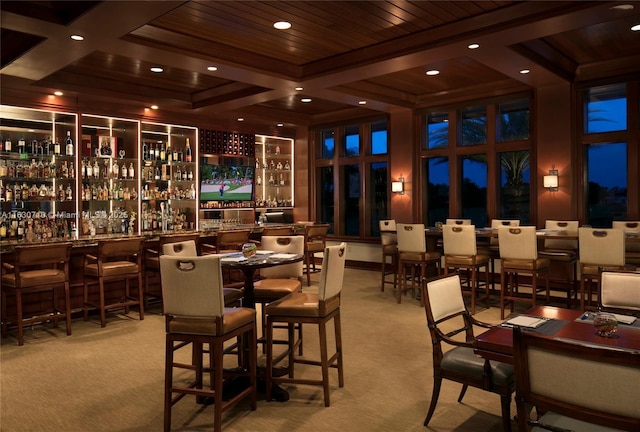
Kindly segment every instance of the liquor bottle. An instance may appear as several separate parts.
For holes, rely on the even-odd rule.
[[[0,180],[0,202],[4,202],[5,200],[6,194],[4,185],[2,180]]]
[[[5,141],[4,147],[4,151],[7,152],[12,152],[12,143],[10,138],[7,138]]]
[[[191,181],[193,180],[193,173],[191,169],[190,168],[188,176],[188,180]]]
[[[63,163],[61,167],[61,177],[64,178],[68,178],[68,170],[67,161],[63,161]]]
[[[133,163],[130,163],[130,164],[128,172],[129,178],[132,179],[135,177],[135,171],[133,165]]]
[[[167,143],[166,152],[166,159],[168,163],[172,162],[173,158],[173,154],[171,148],[170,143]]]
[[[186,138],[185,155],[184,154],[185,160],[185,162],[192,162],[192,154],[189,141],[189,138]]]
[[[177,150],[177,149],[174,148],[173,153],[172,160],[175,162],[179,161],[179,154]]]
[[[43,176],[45,178],[51,178],[51,172],[50,165],[49,161],[46,161],[45,165],[44,163]]]
[[[182,177],[181,174],[181,170],[179,166],[178,166],[175,173],[174,178],[174,180],[180,181]]]
[[[117,161],[114,160],[112,168],[112,178],[116,179],[118,178],[120,173],[119,170],[119,166],[117,162]]]
[[[65,141],[65,154],[68,156],[73,156],[74,152],[73,140],[72,140],[70,131],[67,131],[67,137]]]
[[[74,163],[72,162],[70,163],[69,174],[69,178],[71,178],[75,179],[75,172]]]
[[[83,159],[81,161],[81,175],[82,179],[86,179],[87,177],[87,172],[86,161],[87,160]]]
[[[73,194],[72,189],[70,184],[69,184],[66,189],[66,200],[70,201],[73,200]]]
[[[165,147],[163,142],[160,142],[160,160],[163,162],[167,161],[166,160],[166,152]]]
[[[30,153],[38,155],[42,155],[42,147],[40,143],[37,139],[34,138],[31,142],[30,145]]]
[[[148,150],[149,152],[147,143],[143,141],[142,154],[143,160],[147,160],[149,157],[148,152]]]
[[[61,153],[61,147],[58,136],[56,137],[54,145],[54,154],[56,155],[60,155]]]
[[[158,142],[155,147],[154,155],[154,159],[156,160],[160,160],[160,145]]]
[[[6,238],[7,236],[7,226],[5,218],[3,217],[1,222],[0,223],[0,238]]]
[[[155,168],[154,179],[156,180],[160,180],[161,176],[161,174],[160,169],[158,164]]]
[[[50,155],[54,154],[55,152],[55,145],[53,141],[50,136],[46,136],[48,137],[45,140],[46,146],[45,150],[45,154]]]
[[[25,153],[26,149],[26,141],[21,137],[18,142],[18,153]]]
[[[64,201],[65,197],[65,191],[63,190],[63,186],[64,185],[60,184],[58,189],[57,196],[57,200],[60,201]]]

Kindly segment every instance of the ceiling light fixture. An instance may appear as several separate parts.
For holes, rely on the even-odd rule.
[[[157,105],[151,105],[151,106],[150,108],[154,110],[158,110],[159,108],[159,106]]]
[[[71,39],[75,41],[83,41],[84,39],[84,37],[80,35],[74,34],[70,36]]]
[[[236,121],[243,122],[244,120],[244,118],[240,117],[236,119],[238,120]]]
[[[288,29],[292,27],[291,23],[286,21],[278,21],[273,24],[273,27],[279,30],[284,30]]]
[[[640,31],[640,24],[639,24],[632,26],[631,29],[633,31]]]
[[[481,46],[477,43],[471,43],[473,44],[469,44],[468,47],[470,49],[476,49],[480,47]]]
[[[56,96],[62,96],[63,94],[63,92],[61,91],[55,91],[54,94]]]
[[[150,70],[155,73],[161,73],[165,70],[161,67],[155,66],[153,67],[151,67]]]
[[[208,66],[207,69],[209,71],[217,71],[218,69],[217,67],[213,66]]]
[[[426,75],[433,76],[440,74],[440,71],[438,70],[430,70],[426,72]]]
[[[302,91],[303,89],[303,87],[296,87],[295,90],[298,91]]]
[[[310,98],[303,98],[302,97],[301,102],[305,103],[309,103],[313,100]]]
[[[518,72],[521,74],[526,74],[530,73],[530,70],[528,69],[523,69]]]
[[[634,8],[634,6],[630,4],[622,4],[620,5],[616,5],[611,7],[610,9],[613,10],[633,10]]]
[[[368,101],[362,100],[357,103],[360,105],[365,105],[368,103],[366,102]]]

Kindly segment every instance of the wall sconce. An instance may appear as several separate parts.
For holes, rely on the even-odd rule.
[[[544,176],[543,179],[543,186],[549,190],[550,191],[558,191],[558,170],[555,169],[555,165],[554,167],[553,165],[551,170],[549,170],[549,174]]]
[[[405,181],[404,177],[400,176],[397,181],[393,181],[391,184],[391,188],[392,192],[402,195],[404,194],[404,181]]]

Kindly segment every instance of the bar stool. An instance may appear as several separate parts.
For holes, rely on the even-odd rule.
[[[139,306],[139,319],[144,320],[144,302],[142,272],[142,249],[145,238],[139,237],[104,240],[98,241],[98,251],[96,256],[86,254],[84,264],[84,301],[83,305],[84,321],[88,320],[89,307],[99,308],[101,327],[106,327],[106,311],[123,308],[128,315],[130,306]],[[106,295],[110,293],[105,283],[124,281],[125,286],[124,295],[114,302],[107,303]],[[91,294],[89,289],[90,285],[98,285],[98,301],[90,301]],[[136,280],[138,293],[137,297],[131,295],[130,280]],[[110,283],[108,288],[112,288]]]
[[[550,260],[550,265],[553,266],[553,262],[563,266],[564,274],[564,278],[555,280],[551,278],[551,281],[556,281],[565,285],[567,293],[567,307],[570,307],[572,296],[577,299],[577,272],[578,250],[578,240],[558,239],[544,239],[544,249],[539,252],[539,256]],[[571,236],[578,236],[579,221],[567,221],[547,220],[545,223],[545,229],[561,231]]]
[[[307,280],[307,286],[310,286],[310,277],[311,273],[317,273],[315,261],[315,254],[323,252],[326,246],[326,238],[331,225],[328,224],[316,224],[312,225],[305,225],[304,237],[305,241],[305,261]]]
[[[393,288],[397,289],[398,261],[398,247],[396,229],[397,229],[395,220],[379,220],[380,235],[382,248],[381,273],[381,291],[384,292],[385,284],[392,284]],[[393,282],[386,281],[386,276],[389,274],[393,274]],[[391,260],[390,264],[391,270],[387,270],[387,257]]]
[[[448,274],[450,268],[467,271],[467,286],[469,287],[471,298],[471,314],[475,314],[476,296],[476,291],[480,289],[480,283],[478,275],[481,268],[485,268],[484,295],[478,300],[484,300],[487,308],[489,307],[489,257],[478,253],[476,242],[475,225],[443,225],[443,232],[444,262],[444,274]]]
[[[625,264],[635,266],[636,268],[640,268],[640,242],[633,242],[629,241],[625,243]],[[640,221],[612,221],[612,228],[617,229],[624,229],[625,235],[630,234],[637,236],[640,236]]]
[[[625,254],[624,231],[620,229],[604,229],[584,227],[579,227],[579,236],[580,274],[580,306],[583,311],[587,307],[591,309],[596,308],[591,306],[593,290],[599,300],[600,271],[610,271],[625,270]],[[596,289],[592,290],[595,283]]]
[[[437,275],[441,274],[441,253],[436,251],[430,252],[426,252],[426,246],[425,229],[424,224],[403,224],[397,223],[398,252],[399,251],[400,282],[397,292],[397,303],[401,303],[402,294],[409,289],[415,290],[420,290],[420,284],[416,284],[416,267],[420,268],[420,282],[426,277],[428,265],[435,265]],[[411,287],[407,288],[407,267],[411,268]]]
[[[254,308],[224,308],[224,301],[220,257],[214,255],[187,257],[163,255],[160,260],[162,286],[165,309],[166,331],[164,405],[164,431],[171,430],[171,416],[172,406],[187,395],[194,395],[198,398],[208,397],[214,399],[214,431],[220,432],[222,428],[222,412],[238,402],[241,398],[249,397],[251,410],[256,410],[256,371],[257,363],[256,340],[256,316]],[[248,355],[247,361],[238,370],[234,371],[234,376],[245,376],[249,378],[248,385],[228,400],[223,400],[223,383],[224,377],[223,360],[225,352],[224,342],[241,337],[247,338]],[[184,368],[184,365],[174,362],[174,351],[189,342],[193,348],[193,360],[194,380],[187,384],[174,382],[173,375],[174,368]],[[209,344],[211,368],[204,368],[203,363],[204,344]],[[204,372],[210,372],[210,390],[204,387]],[[239,357],[244,350],[237,350]]]
[[[515,301],[529,301],[533,307],[536,303],[536,298],[538,290],[537,285],[538,276],[543,275],[545,279],[546,297],[547,303],[549,299],[549,269],[550,263],[547,258],[538,258],[537,245],[536,227],[528,226],[511,227],[507,226],[498,226],[499,247],[501,263],[501,274],[500,278],[501,288],[500,304],[501,314],[501,319],[504,319],[504,312],[505,304],[509,301],[511,313],[513,312]],[[522,273],[531,275],[532,280],[531,287],[531,298],[527,299],[522,296],[518,296],[518,289],[517,276]]]
[[[72,243],[58,243],[38,245],[20,246],[15,247],[13,264],[3,262],[6,273],[2,275],[1,297],[2,301],[2,338],[7,336],[9,322],[16,323],[18,332],[18,345],[22,346],[24,342],[24,325],[32,324],[45,321],[53,321],[54,327],[58,327],[58,321],[63,318],[66,322],[66,329],[67,335],[71,335],[71,321],[69,283],[69,265]],[[29,317],[24,317],[23,301],[25,296],[48,292],[52,302],[51,307],[48,311],[42,311],[36,317],[29,313]],[[16,307],[15,314],[9,311],[7,300],[9,295],[15,295]],[[64,292],[63,297],[58,291],[61,287]],[[59,307],[59,300],[62,297],[63,305]]]
[[[490,269],[492,289],[495,289],[494,275],[495,273],[495,260],[500,259],[499,242],[497,236],[492,236],[487,244],[478,245],[479,251],[480,254],[489,256],[490,262]],[[507,226],[516,227],[520,225],[520,220],[511,220],[493,219],[491,222],[491,228],[493,232],[502,226]]]

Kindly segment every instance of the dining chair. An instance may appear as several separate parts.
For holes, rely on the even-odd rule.
[[[266,307],[269,303],[282,298],[294,292],[301,292],[302,288],[303,268],[303,261],[295,263],[265,268],[260,270],[260,279],[254,282],[254,287],[255,303],[261,305],[262,321],[262,337],[259,342],[266,343]],[[304,255],[304,237],[300,236],[262,236],[262,249],[279,253],[297,254]],[[298,338],[293,344],[294,348],[297,347],[300,355],[302,355],[302,326],[298,324]],[[286,341],[273,341],[280,344]]]
[[[636,241],[632,242],[628,240],[625,245],[625,264],[633,265],[637,268],[640,268],[640,242]],[[612,228],[624,230],[625,234],[635,235],[636,237],[640,237],[640,221],[612,221]]]
[[[489,241],[478,244],[479,253],[483,255],[489,256],[490,262],[490,271],[492,289],[495,289],[495,282],[494,278],[495,274],[495,260],[500,258],[498,235],[492,235],[489,239]],[[520,220],[500,219],[492,219],[490,226],[493,232],[497,233],[497,229],[502,226],[507,226],[516,227],[520,225]]]
[[[345,242],[334,246],[327,246],[324,252],[324,261],[321,270],[319,286],[317,293],[303,292],[295,292],[266,306],[267,319],[266,389],[266,398],[269,402],[272,397],[272,383],[284,383],[322,386],[325,406],[330,406],[329,376],[329,368],[337,368],[339,388],[344,386],[344,377],[340,310],[347,246]],[[320,360],[306,359],[296,356],[293,344],[294,338],[294,324],[317,324],[319,333],[320,355]],[[273,329],[276,323],[284,323],[288,325],[289,338],[288,355],[283,358],[288,358],[288,376],[275,377],[273,373],[274,369],[280,359],[274,359]],[[320,367],[322,376],[319,380],[306,377],[295,377],[294,367],[297,362]],[[328,351],[327,330],[327,324],[333,320],[335,343],[335,352],[330,355]]]
[[[381,269],[381,291],[384,291],[386,284],[391,284],[393,289],[397,289],[398,263],[398,245],[396,232],[397,228],[395,220],[380,220],[379,223],[380,234],[382,250]],[[387,281],[387,275],[393,274],[393,281]],[[387,258],[390,258],[390,263],[387,263]]]
[[[287,226],[282,226],[280,227],[264,227],[261,233],[261,236],[288,236],[292,235],[292,231],[291,227]]]
[[[254,309],[241,307],[233,308],[224,308],[222,273],[219,256],[213,255],[186,257],[163,255],[160,260],[162,287],[165,310],[166,344],[165,353],[164,414],[164,431],[171,430],[171,408],[186,395],[195,395],[197,399],[210,398],[214,401],[214,431],[219,432],[222,428],[222,413],[243,398],[249,397],[251,410],[256,410],[256,370],[257,366],[256,337],[256,313]],[[248,384],[240,389],[230,398],[223,397],[223,386],[225,375],[223,362],[226,342],[240,337],[248,338],[247,362],[234,370],[232,375],[248,377]],[[174,353],[178,347],[186,344],[192,344],[192,358],[193,382],[182,376],[178,382],[174,381],[174,368],[184,369],[184,365],[174,361]],[[208,344],[211,367],[205,368],[203,364],[204,344]],[[209,372],[209,388],[205,387],[204,372]],[[242,350],[235,350],[238,356],[243,355]]]
[[[546,301],[550,300],[549,273],[549,259],[538,257],[536,227],[532,226],[499,226],[498,231],[499,247],[501,267],[500,283],[501,287],[500,298],[501,320],[505,318],[504,311],[506,303],[510,303],[510,311],[513,312],[515,301],[531,302],[531,307],[536,306],[536,299],[538,291],[538,277],[543,276],[545,281]],[[531,278],[531,295],[529,299],[519,294],[518,274],[528,274]]]
[[[311,273],[317,273],[318,271],[316,267],[316,254],[324,252],[326,245],[326,238],[331,225],[327,224],[314,224],[312,225],[305,225],[304,233],[305,245],[305,262],[307,281],[307,286],[310,286],[310,281]]]
[[[142,260],[144,237],[130,237],[126,238],[98,240],[97,255],[85,254],[84,261],[83,308],[84,320],[88,321],[89,308],[97,308],[100,313],[101,328],[106,326],[106,312],[115,309],[123,309],[127,315],[131,306],[139,306],[139,319],[144,320],[144,300],[142,274]],[[124,293],[122,296],[119,291],[114,294],[115,288],[111,282],[124,282]],[[94,285],[98,286],[98,300],[92,299],[95,295],[89,288]],[[137,297],[131,293],[131,280],[136,281]],[[110,293],[112,298],[107,298]]]
[[[144,292],[145,308],[149,308],[149,301],[153,300],[162,302],[162,294],[160,280],[159,256],[162,255],[164,245],[174,243],[179,243],[192,240],[197,248],[197,242],[200,236],[200,233],[182,233],[178,234],[166,234],[160,235],[157,242],[153,242],[150,247],[149,242],[145,242],[144,251]]]
[[[471,225],[471,219],[459,219],[447,218],[445,224],[448,225]]]
[[[58,328],[58,321],[62,319],[66,321],[66,334],[71,336],[71,317],[69,283],[69,265],[72,243],[65,243],[16,246],[13,255],[13,260],[7,260],[5,255],[2,263],[3,269],[1,281],[2,317],[2,338],[7,336],[9,323],[15,323],[17,327],[19,347],[24,345],[24,326],[49,321],[53,323],[54,328]],[[35,300],[38,295],[41,305],[40,312],[35,315],[24,310],[24,306],[27,298]],[[8,308],[8,297],[15,297],[15,311]],[[51,304],[45,309],[44,305],[50,298]],[[59,289],[63,290],[64,295],[60,295]],[[63,305],[58,301],[63,298]]]
[[[638,314],[640,311],[640,273],[636,271],[605,271],[600,274],[601,292],[599,307],[604,310],[620,311],[621,313]]]
[[[577,287],[578,235],[579,221],[570,221],[548,220],[545,223],[545,229],[566,233],[567,235],[577,237],[574,239],[545,239],[543,249],[539,252],[539,256],[545,258],[549,259],[551,268],[550,271],[550,283],[556,283],[561,287],[565,288],[567,296],[567,307],[570,307],[572,298],[577,298]],[[554,263],[563,269],[559,278],[551,278],[554,274]]]
[[[448,274],[450,269],[460,270],[464,270],[467,276],[467,286],[469,290],[471,298],[471,315],[475,314],[476,300],[484,300],[487,308],[489,307],[489,257],[478,253],[476,242],[476,234],[474,225],[453,225],[445,224],[443,228],[444,268],[444,274]],[[484,293],[482,297],[477,299],[477,292],[480,288],[479,272],[481,268],[485,268],[484,275]]]
[[[601,271],[610,271],[625,270],[625,254],[624,231],[620,229],[605,229],[585,227],[579,227],[580,289],[580,306],[582,310],[586,308],[593,309],[592,302],[594,293],[596,297],[596,305],[599,301],[599,294],[598,289],[600,285],[599,279]]]
[[[436,274],[441,274],[441,253],[437,251],[426,251],[426,245],[425,228],[424,224],[405,224],[397,223],[397,230],[399,261],[399,272],[400,282],[397,290],[397,303],[401,303],[402,296],[404,292],[410,289],[414,291],[419,290],[419,282],[427,276],[427,265],[434,265],[436,268]],[[407,279],[411,279],[411,286],[407,286]],[[416,269],[419,269],[419,276],[416,276]],[[407,275],[407,268],[410,268],[410,273]]]
[[[492,328],[490,324],[475,319],[466,308],[463,297],[461,282],[459,275],[444,275],[424,281],[421,285],[427,322],[431,338],[431,347],[433,359],[433,387],[431,399],[424,425],[428,425],[435,411],[443,379],[463,384],[458,400],[460,404],[469,386],[495,393],[500,395],[503,427],[503,431],[511,431],[510,407],[512,394],[514,390],[514,371],[511,365],[495,361],[490,361],[475,355],[473,350],[474,328]]]
[[[595,432],[640,431],[640,411],[638,407],[637,395],[640,372],[640,353],[636,351],[621,350],[604,344],[581,344],[559,338],[548,338],[515,327],[513,331],[513,343],[518,431],[591,431]],[[537,419],[531,420],[531,412],[534,406],[538,415]]]

